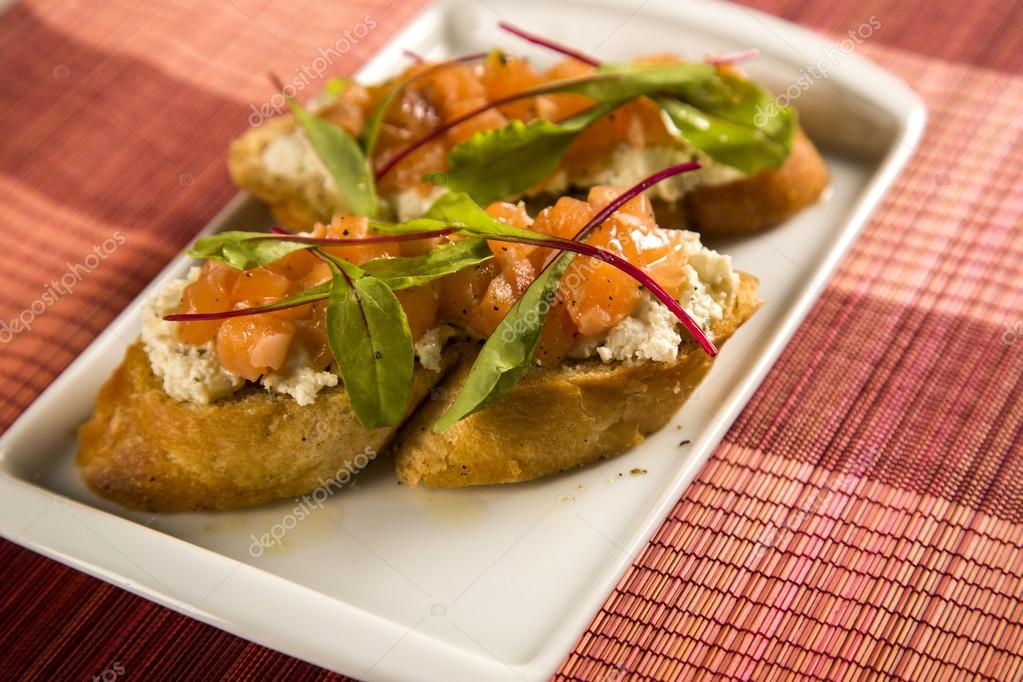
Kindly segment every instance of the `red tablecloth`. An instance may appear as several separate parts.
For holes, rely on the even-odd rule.
[[[875,17],[881,26],[858,50],[902,76],[926,98],[931,117],[922,146],[785,353],[722,444],[568,657],[558,677],[583,680],[670,679],[701,673],[763,679],[785,672],[828,679],[873,670],[915,680],[971,672],[1008,680],[1023,677],[1023,381],[1023,5],[1010,2],[756,0],[757,7],[837,36]],[[366,15],[378,24],[335,67],[351,73],[422,5],[386,0],[194,3],[123,0],[101,4],[34,0],[14,6],[0,17],[0,319],[7,323],[40,299],[54,279],[80,263],[95,263],[67,295],[45,303],[27,331],[0,340],[0,427],[8,426],[234,193],[224,169],[225,144],[244,127],[249,104],[266,97],[265,71],[289,73]],[[126,679],[329,677],[324,671],[190,620],[2,541],[0,552],[0,678],[71,679],[113,673]],[[125,243],[97,262],[88,255],[119,232]]]

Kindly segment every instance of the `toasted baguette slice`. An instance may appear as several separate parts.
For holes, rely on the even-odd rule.
[[[556,369],[533,369],[508,393],[492,405],[435,435],[431,426],[448,407],[464,381],[475,356],[475,350],[467,351],[436,392],[443,399],[426,401],[403,428],[393,447],[397,474],[404,484],[434,487],[456,487],[526,481],[568,470],[619,454],[643,441],[645,436],[663,427],[678,411],[709,370],[713,359],[694,345],[681,350],[675,363],[633,362],[608,365],[596,360],[565,364]],[[717,345],[723,344],[762,304],[756,296],[757,279],[741,273],[741,284],[733,308],[712,328]]]
[[[707,234],[726,234],[750,232],[764,229],[778,223],[818,200],[829,181],[827,169],[812,141],[799,129],[790,156],[782,167],[721,185],[704,186],[689,192],[678,202],[654,202],[659,224],[683,227]],[[261,126],[247,132],[232,143],[229,156],[229,169],[235,184],[266,202],[277,221],[294,230],[306,230],[318,221],[328,220],[339,200],[325,183],[322,171],[313,164],[297,175],[275,173],[264,162],[263,153],[274,138],[293,133],[296,124],[291,116],[281,116],[267,121]],[[576,187],[582,192],[588,187]],[[551,203],[545,199],[543,205]]]
[[[124,360],[100,392],[92,418],[80,429],[77,461],[86,483],[99,494],[131,508],[155,512],[234,509],[304,494],[335,480],[343,484],[389,443],[396,429],[364,430],[354,416],[345,390],[340,386],[322,391],[311,406],[299,406],[293,399],[249,386],[231,397],[206,406],[173,400],[165,393],[140,343],[129,346]],[[416,366],[411,406],[417,405],[442,375]]]

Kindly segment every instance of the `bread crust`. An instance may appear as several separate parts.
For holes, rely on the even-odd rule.
[[[675,415],[712,366],[713,359],[694,345],[683,349],[673,363],[633,362],[607,365],[597,360],[565,364],[556,369],[531,370],[511,391],[489,407],[454,424],[439,434],[432,433],[432,425],[451,403],[463,382],[476,355],[476,348],[463,350],[463,356],[435,392],[441,399],[426,402],[413,415],[392,445],[397,473],[404,484],[446,488],[527,481],[582,466],[622,453],[665,425]],[[757,279],[743,273],[734,307],[712,328],[719,346],[762,305],[756,295]]]
[[[174,400],[165,393],[140,342],[128,347],[124,360],[100,391],[92,418],[80,428],[77,461],[86,484],[99,494],[133,509],[157,512],[234,509],[305,494],[334,479],[345,482],[388,444],[396,429],[365,430],[357,422],[343,387],[323,389],[311,406],[300,406],[288,396],[269,393],[257,387],[246,387],[233,396],[206,406]],[[417,366],[410,405],[417,405],[442,375]]]
[[[759,231],[779,223],[818,200],[829,183],[828,170],[812,141],[799,129],[796,134],[789,157],[780,168],[761,172],[743,179],[720,185],[702,187],[686,194],[679,207],[658,207],[658,219],[666,218],[665,224],[678,224],[661,212],[682,209],[686,228],[705,234],[735,234]]]

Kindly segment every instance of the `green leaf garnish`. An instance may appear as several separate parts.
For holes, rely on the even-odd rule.
[[[527,188],[542,181],[555,171],[568,148],[579,134],[597,120],[615,108],[617,104],[604,104],[590,108],[559,123],[543,119],[529,121],[513,120],[503,127],[490,130],[481,131],[465,142],[454,146],[448,154],[449,171],[427,175],[424,179],[445,186],[454,191],[465,192],[482,205],[517,195]]]
[[[719,81],[714,82],[717,86],[689,95],[689,101],[676,97],[658,96],[653,99],[673,123],[681,139],[691,146],[702,151],[715,160],[749,174],[780,167],[788,157],[798,125],[796,111],[790,107],[778,107],[769,93],[750,81],[728,74],[719,74]]]
[[[422,217],[399,223],[393,223],[382,221],[370,221],[370,225],[374,230],[383,234],[396,235],[434,231],[455,227],[462,236],[490,238],[507,235],[542,237],[539,233],[514,227],[501,222],[492,217],[467,194],[455,191],[443,193]]]
[[[380,100],[373,109],[365,121],[362,137],[362,145],[367,159],[372,159],[379,134],[384,118],[397,97],[404,89],[406,82],[391,88]]]
[[[257,232],[227,231],[201,238],[186,252],[189,256],[200,259],[221,261],[237,269],[245,270],[266,265],[282,258],[295,251],[310,248],[310,245],[281,239],[266,239],[266,234]]]
[[[503,318],[482,348],[461,390],[451,406],[438,420],[433,427],[434,432],[442,431],[458,421],[482,409],[509,391],[527,370],[538,345],[546,317],[555,298],[561,278],[575,255],[565,252],[544,270]]]
[[[448,151],[448,172],[431,174],[426,179],[466,193],[481,203],[518,195],[553,173],[572,140],[610,110],[638,96],[654,96],[675,124],[680,140],[719,161],[749,173],[780,166],[788,156],[796,126],[794,111],[773,105],[771,95],[755,84],[701,62],[650,66],[606,65],[590,76],[559,81],[518,94],[532,96],[557,92],[580,94],[597,101],[597,106],[559,123],[537,120],[526,123],[516,120],[499,129],[481,131]],[[390,161],[384,172],[412,149],[415,144]],[[432,132],[431,136],[461,121],[461,117]]]
[[[341,127],[313,115],[293,99],[288,101],[289,105],[317,154],[330,173],[348,212],[353,214],[372,217],[376,215],[377,201],[371,168],[357,141]]]
[[[345,262],[328,256],[327,261],[331,268],[332,280],[326,315],[326,328],[329,348],[336,361],[354,412],[364,428],[370,429],[394,426],[405,416],[410,398],[414,367],[414,350],[408,322],[403,309],[391,289],[373,276],[350,277]]]
[[[381,281],[393,290],[401,289],[424,284],[446,275],[451,274],[489,259],[494,255],[485,241],[478,239],[465,239],[441,245],[420,256],[396,258],[378,258],[364,263],[362,267],[367,274]]]

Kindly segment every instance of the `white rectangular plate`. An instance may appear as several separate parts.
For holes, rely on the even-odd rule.
[[[760,277],[765,306],[724,349],[710,376],[671,425],[628,454],[602,465],[530,484],[449,491],[414,490],[398,485],[387,460],[375,462],[353,485],[308,511],[288,502],[240,512],[150,516],[132,513],[99,499],[81,486],[73,461],[76,428],[89,416],[96,393],[138,333],[140,302],[161,284],[186,272],[189,259],[177,258],[0,439],[0,533],[15,542],[237,635],[362,679],[537,680],[552,675],[625,570],[707,459],[823,288],[837,262],[916,146],[925,120],[922,102],[899,80],[855,55],[844,55],[825,80],[803,93],[798,102],[806,128],[824,149],[834,183],[828,200],[766,234],[714,243],[733,256],[739,267]],[[611,60],[670,50],[693,58],[755,46],[763,55],[747,69],[778,92],[798,79],[800,68],[825,56],[828,42],[790,24],[741,8],[717,3],[650,0],[638,9],[604,0],[584,4],[533,0],[452,0],[429,8],[358,74],[367,81],[393,74],[404,62],[402,47],[436,58],[500,45],[549,63],[553,58],[496,30],[499,17]],[[239,196],[205,230],[264,226],[268,219],[261,208]],[[279,547],[253,551],[253,537],[287,528]]]

